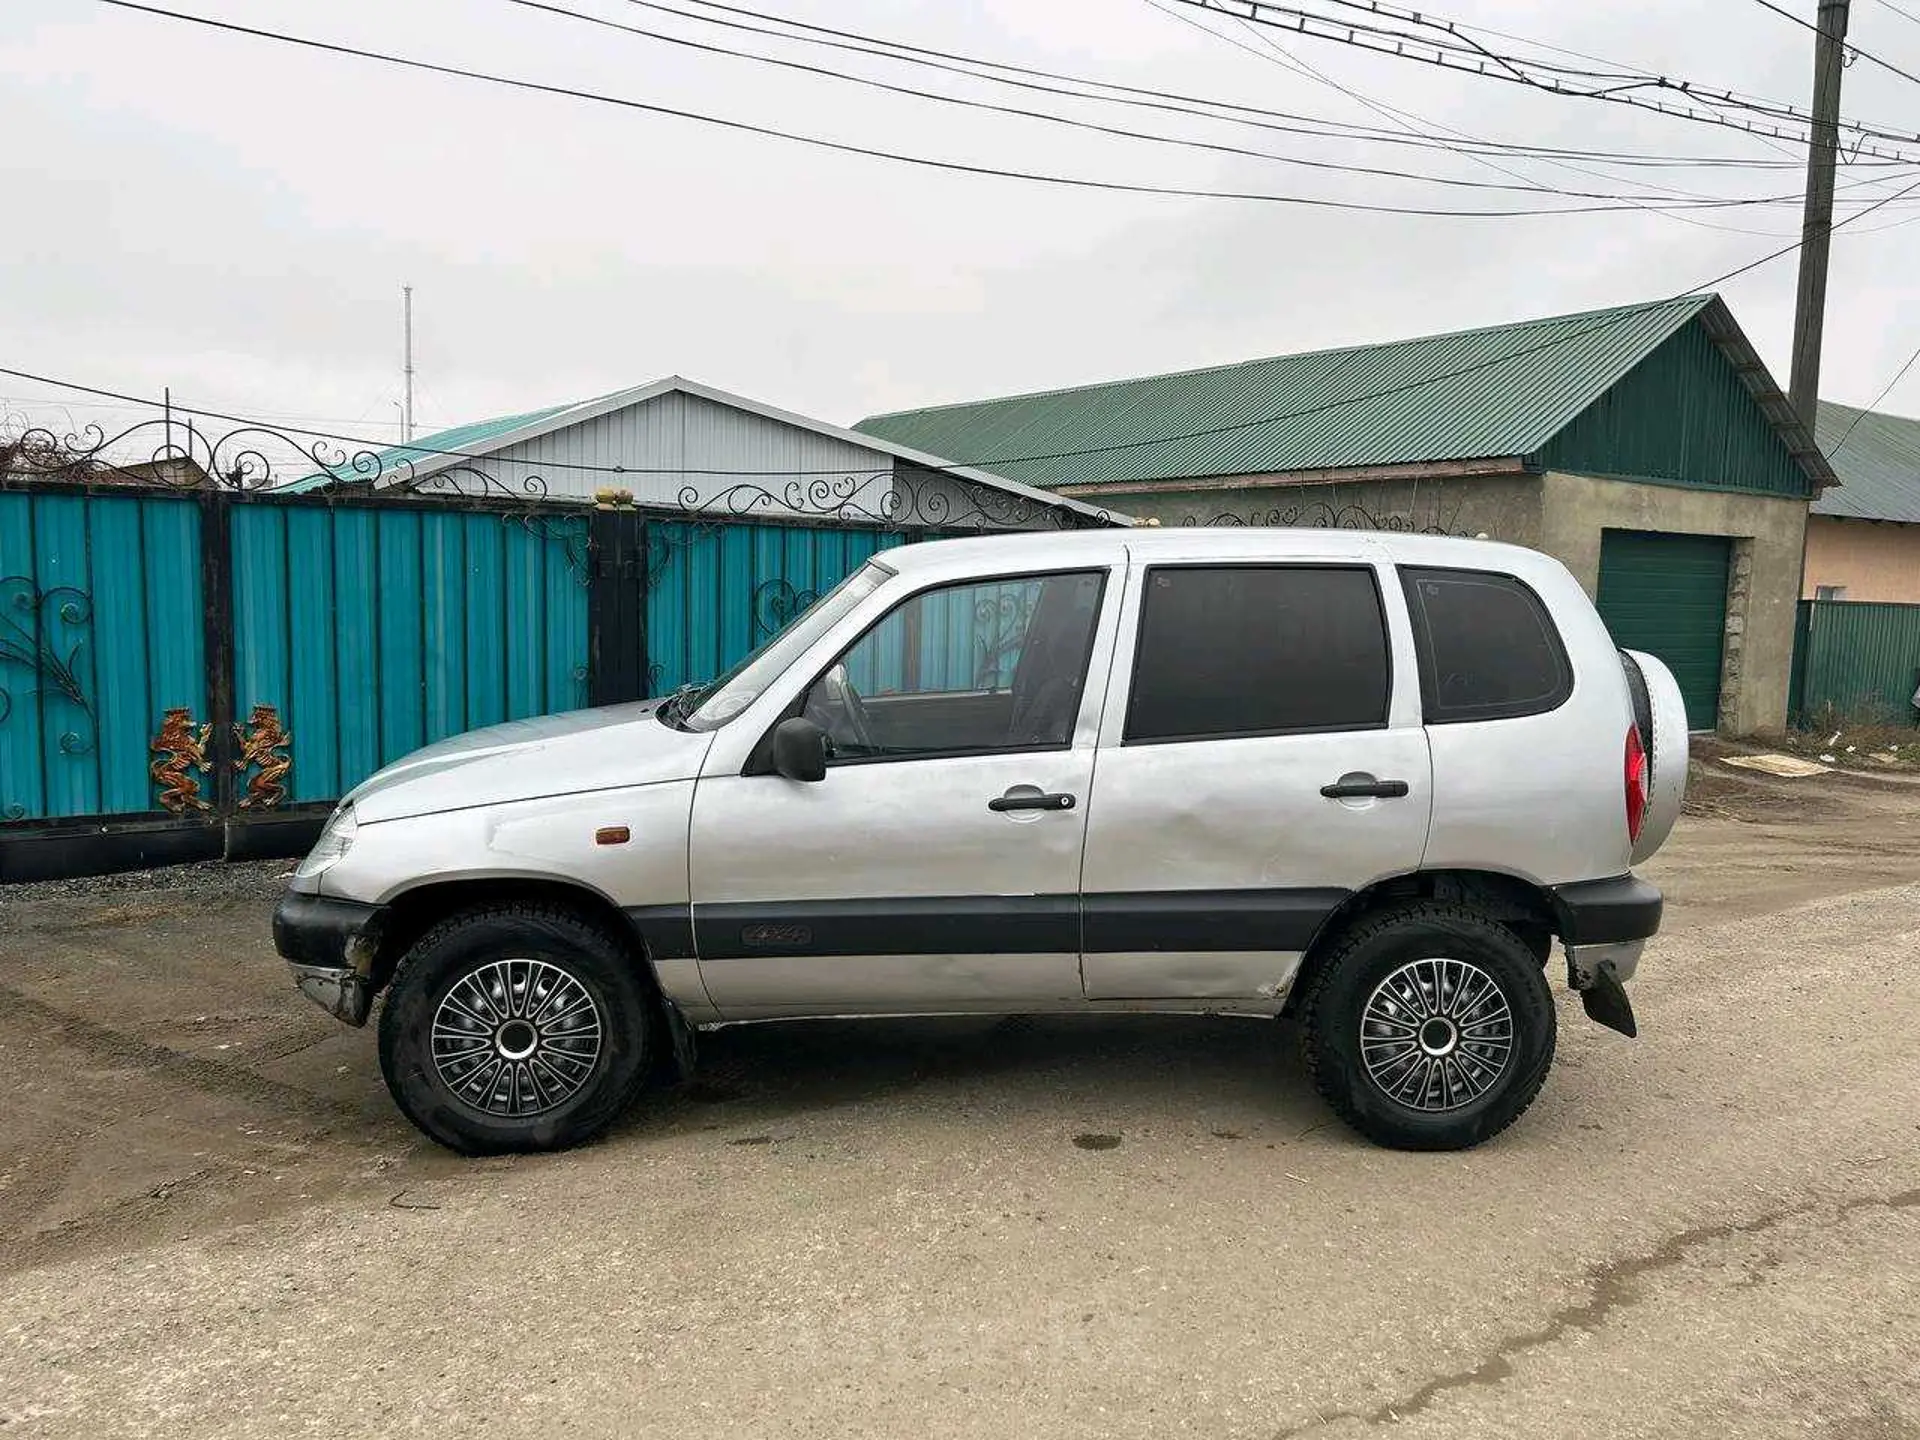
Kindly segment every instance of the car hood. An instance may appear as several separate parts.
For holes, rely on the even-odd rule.
[[[647,701],[518,720],[457,735],[422,748],[370,776],[347,796],[361,822],[375,822],[471,807],[696,777],[712,735],[682,731],[661,723],[653,714],[659,702]]]

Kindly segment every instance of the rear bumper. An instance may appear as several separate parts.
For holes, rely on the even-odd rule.
[[[1569,984],[1582,993],[1610,988],[1624,1007],[1624,994],[1617,988],[1634,976],[1647,939],[1657,932],[1663,913],[1663,897],[1657,888],[1629,874],[1611,879],[1556,887],[1551,892],[1562,939],[1566,947]]]
[[[1657,888],[1630,874],[1610,879],[1570,884],[1550,889],[1560,936],[1569,948],[1612,945],[1645,940],[1657,932],[1662,918],[1663,897]]]
[[[1634,976],[1646,942],[1642,939],[1602,944],[1566,947],[1570,988],[1581,991],[1590,990],[1604,978],[1623,984]]]
[[[377,906],[290,891],[278,904],[273,915],[273,933],[276,950],[291,966],[299,991],[345,1024],[364,1025],[372,1003],[371,969],[381,910]]]

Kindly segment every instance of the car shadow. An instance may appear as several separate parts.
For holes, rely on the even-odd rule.
[[[802,1020],[725,1027],[698,1036],[698,1062],[692,1077],[648,1092],[614,1127],[614,1134],[743,1128],[787,1118],[891,1101],[989,1106],[1058,1104],[1063,1120],[1084,1121],[1091,1103],[1115,1114],[1187,1110],[1196,1117],[1225,1116],[1307,1128],[1331,1118],[1314,1092],[1298,1055],[1296,1028],[1289,1023],[1245,1017],[1106,1014]]]

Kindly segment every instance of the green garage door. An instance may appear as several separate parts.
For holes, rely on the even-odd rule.
[[[1674,674],[1685,700],[1690,727],[1699,730],[1713,729],[1717,721],[1731,541],[1725,537],[1608,529],[1603,531],[1597,605],[1618,646],[1650,653],[1662,659]]]

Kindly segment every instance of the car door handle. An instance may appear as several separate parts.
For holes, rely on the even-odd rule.
[[[1365,781],[1342,781],[1322,786],[1320,792],[1323,797],[1337,799],[1367,797],[1392,798],[1405,798],[1409,793],[1409,783],[1401,780],[1369,780]]]
[[[1074,809],[1076,802],[1074,794],[1061,792],[1051,793],[1027,792],[1006,794],[988,801],[988,809],[999,813],[1028,810],[1061,811]]]

